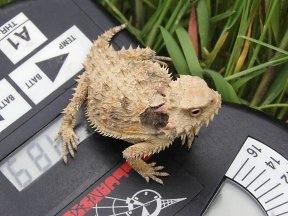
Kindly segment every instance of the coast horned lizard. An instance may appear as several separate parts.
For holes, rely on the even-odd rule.
[[[157,56],[155,52],[149,48],[123,49],[116,51],[109,43],[114,35],[126,27],[122,25],[113,28],[103,34],[95,41],[84,63],[85,71],[79,78],[72,100],[64,110],[62,123],[57,137],[62,140],[64,162],[67,163],[68,150],[72,158],[77,147],[77,137],[73,130],[77,113],[81,105],[85,103],[87,117],[92,126],[96,131],[105,136],[121,139],[133,144],[123,151],[123,156],[130,165],[148,182],[150,178],[158,183],[162,184],[161,176],[168,176],[169,174],[163,171],[164,166],[156,166],[156,162],[146,163],[143,158],[168,148],[176,137],[181,137],[182,143],[190,149],[193,139],[199,132],[200,127],[204,124],[208,125],[221,106],[221,96],[215,91],[209,88],[201,78],[186,75],[182,75],[175,81],[171,80],[165,61],[172,61],[167,57]]]

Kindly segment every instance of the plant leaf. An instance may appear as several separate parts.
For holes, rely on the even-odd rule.
[[[243,10],[244,4],[245,6],[246,1],[240,0],[236,0],[235,5],[234,3],[233,11],[234,11],[236,12],[232,14],[229,18],[227,22],[225,27],[227,32],[228,31],[234,26],[234,25],[237,21],[240,16],[241,16]]]
[[[233,10],[229,10],[227,11],[222,13],[210,18],[210,23],[212,24],[213,22],[213,24],[229,17],[235,13],[237,11]]]
[[[199,31],[201,47],[208,47],[209,33],[209,18],[210,20],[209,13],[209,5],[207,5],[207,1],[205,0],[199,0],[197,6],[197,18]]]
[[[257,107],[257,109],[261,109],[259,110],[265,109],[279,107],[287,107],[288,109],[288,104],[287,103],[285,104],[273,104],[265,105]]]
[[[234,90],[230,83],[229,83],[218,73],[214,71],[208,70],[204,70],[204,74],[209,76],[213,81],[215,85],[217,91],[221,94],[222,98],[224,101],[236,103],[241,104],[241,102]]]
[[[274,81],[270,87],[269,90],[266,95],[267,95],[262,105],[266,105],[274,101],[274,100],[283,90],[285,86],[286,82],[288,79],[288,64],[286,63],[284,67],[278,72],[276,77]]]
[[[252,74],[250,74],[240,78],[234,83],[232,85],[235,90],[236,91],[245,84],[252,79],[257,76],[260,75],[266,71],[266,69],[261,69],[263,70],[259,70]]]
[[[199,52],[199,42],[198,25],[196,12],[196,8],[197,7],[193,6],[192,7],[189,20],[188,29],[188,34],[192,42],[196,55],[198,56]]]
[[[186,62],[183,54],[180,48],[173,37],[172,36],[165,28],[161,27],[160,28],[161,32],[165,42],[167,49],[168,52],[173,61],[174,65],[176,69],[179,74],[189,74],[189,69]]]
[[[258,40],[257,39],[253,39],[253,38],[241,35],[237,37],[241,38],[246,39],[258,44],[266,47],[276,51],[282,53],[286,55],[288,55],[288,52],[282,49],[269,44]]]
[[[242,76],[246,76],[246,75],[255,73],[260,70],[264,68],[266,68],[270,66],[273,66],[277,65],[282,64],[288,61],[288,56],[283,57],[279,58],[278,58],[274,60],[271,60],[262,64],[252,67],[235,74],[225,77],[226,82],[227,81],[238,78]]]
[[[183,27],[179,27],[176,29],[176,33],[178,38],[184,54],[186,59],[187,64],[189,68],[190,74],[193,75],[197,76],[202,77],[202,69],[199,63],[198,59],[191,41],[188,34]]]

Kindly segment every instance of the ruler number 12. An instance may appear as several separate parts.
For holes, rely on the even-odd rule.
[[[288,183],[288,173],[287,171],[285,175],[284,173],[281,177],[282,180],[283,178],[286,183],[287,185]]]

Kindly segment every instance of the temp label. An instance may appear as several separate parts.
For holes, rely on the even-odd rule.
[[[60,86],[84,68],[82,64],[84,62],[85,58],[91,47],[92,43],[75,25],[51,42],[45,47],[27,61],[20,66],[11,73],[9,75],[11,78],[32,101],[37,104],[53,92]]]
[[[247,190],[258,200],[269,216],[280,216],[288,215],[288,161],[283,156],[264,144],[254,139],[249,137],[246,141],[227,172],[226,176],[233,180],[244,187]]]
[[[32,21],[27,18],[24,13],[20,13],[12,19],[0,27],[0,50],[15,64],[18,62],[38,47],[46,41],[47,39],[43,33],[34,25]]]
[[[24,114],[32,108],[30,106],[21,96],[11,85],[7,80],[4,79],[0,81],[0,132],[3,130],[15,121]]]

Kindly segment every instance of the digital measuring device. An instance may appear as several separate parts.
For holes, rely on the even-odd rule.
[[[78,117],[75,129],[80,143],[75,160],[70,159],[67,166],[63,163],[60,143],[55,142],[54,138],[58,131],[61,119],[61,112],[68,104],[75,86],[75,77],[83,72],[82,63],[94,40],[106,30],[119,24],[95,0],[31,0],[15,2],[0,9],[0,199],[0,216],[53,215],[78,216],[82,215],[113,216],[139,215],[144,216],[171,215],[236,216],[245,215],[288,216],[288,133],[287,126],[266,117],[260,113],[244,107],[228,104],[224,104],[214,122],[207,128],[202,128],[190,151],[182,148],[177,140],[170,149],[150,158],[163,166],[172,175],[164,179],[164,187],[152,181],[149,185],[122,159],[122,151],[127,147],[127,143],[98,135],[88,126],[82,110]],[[126,31],[122,31],[113,40],[112,45],[117,49],[123,46],[138,45],[138,41]]]

